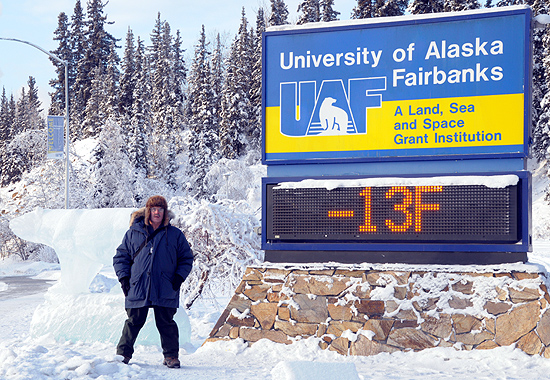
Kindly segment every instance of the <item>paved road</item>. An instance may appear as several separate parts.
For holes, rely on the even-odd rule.
[[[28,295],[30,295],[46,291],[49,287],[55,283],[56,281],[36,279],[26,276],[14,276],[10,277],[0,277],[0,283],[8,284],[8,289],[0,292],[0,300],[16,298]],[[5,288],[2,285],[0,288]]]

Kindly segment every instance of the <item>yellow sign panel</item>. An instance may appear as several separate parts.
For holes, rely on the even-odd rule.
[[[280,107],[267,107],[265,115],[265,153],[270,154],[300,152],[315,152],[330,151],[335,152],[426,149],[441,148],[447,150],[452,148],[504,146],[524,146],[524,129],[517,127],[524,125],[524,94],[511,94],[457,98],[446,98],[422,100],[388,101],[382,102],[382,107],[368,109],[366,130],[365,134],[289,136],[282,134],[280,130]]]

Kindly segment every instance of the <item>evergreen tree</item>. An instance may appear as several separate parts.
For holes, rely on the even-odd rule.
[[[184,106],[186,100],[185,95],[184,88],[186,81],[187,72],[183,55],[185,50],[182,47],[182,42],[180,32],[178,29],[173,45],[173,52],[172,56],[173,60],[172,68],[173,74],[173,99],[172,101],[173,109],[175,113],[173,118],[176,130],[180,130],[183,128]]]
[[[298,25],[314,22],[318,22],[321,21],[319,0],[302,0],[298,7],[298,12],[302,12],[301,13],[297,22]]]
[[[10,140],[12,136],[13,136],[18,133],[17,129],[13,127],[16,125],[17,113],[17,107],[15,99],[13,94],[10,94],[10,99],[8,103],[8,125],[10,125],[11,136],[8,136],[8,140]]]
[[[384,1],[380,0],[382,1],[377,2],[377,6],[376,17],[388,17],[404,15],[407,7],[408,0],[388,0]]]
[[[0,149],[0,154],[3,158],[1,165],[0,176],[0,186],[4,187],[12,183],[18,182],[21,178],[23,173],[24,161],[24,153],[19,147],[15,147],[11,146],[13,144],[8,144]]]
[[[124,54],[122,61],[122,72],[120,80],[120,103],[119,107],[121,115],[130,119],[132,116],[131,112],[134,98],[133,97],[135,86],[134,80],[136,67],[135,56],[134,35],[131,29],[128,28],[125,45]]]
[[[261,146],[262,116],[263,112],[262,111],[262,35],[266,28],[264,13],[262,7],[258,11],[256,23],[256,31],[253,43],[253,60],[251,91],[251,102],[253,109],[254,118],[252,131],[250,138],[250,148],[260,152]]]
[[[177,173],[179,168],[177,162],[177,156],[176,139],[171,137],[167,143],[167,164],[165,177],[166,183],[172,190],[176,190],[178,186]]]
[[[64,115],[65,111],[65,65],[50,57],[51,62],[54,64],[57,77],[49,82],[50,86],[55,90],[50,94],[51,100],[48,114],[53,115]],[[54,40],[58,41],[58,48],[51,53],[68,63],[72,60],[72,53],[70,47],[70,40],[68,16],[63,12],[58,15],[58,26],[54,33]]]
[[[550,112],[549,96],[550,88],[550,63],[548,59],[550,52],[550,35],[547,27],[542,29],[533,29],[532,44],[533,42],[532,83],[532,127],[533,141],[532,150],[535,158],[539,159],[549,158],[550,148],[550,132],[549,128]],[[546,1],[535,1],[532,5],[534,16],[541,14],[548,14],[549,10]]]
[[[444,0],[444,12],[458,12],[468,10],[477,9],[481,8],[481,4],[476,0]]]
[[[85,113],[85,117],[82,124],[82,134],[84,138],[94,138],[98,137],[102,129],[102,126],[107,117],[103,105],[106,104],[105,95],[105,87],[103,71],[100,66],[94,69],[93,78],[91,85],[90,97],[86,105]]]
[[[15,114],[15,120],[13,126],[13,135],[17,135],[30,129],[29,104],[29,100],[24,86],[21,91],[21,95],[16,103]]]
[[[443,12],[444,6],[444,0],[413,0],[409,5],[408,11],[412,14],[423,14],[436,13]]]
[[[111,46],[118,41],[111,34],[106,31],[105,26],[114,22],[107,22],[107,17],[104,13],[104,8],[108,3],[103,4],[103,0],[88,0],[87,13],[88,18],[86,23],[87,29],[87,38],[89,42],[89,50],[90,54],[87,57],[90,63],[91,68],[101,67],[101,70],[105,71],[107,67],[108,58],[111,53]]]
[[[149,130],[151,125],[150,106],[151,85],[146,55],[143,42],[138,36],[135,58],[135,68],[132,80],[135,85],[132,96],[134,100],[131,113],[132,114],[129,138],[129,159],[138,174],[145,176],[148,174],[148,167],[149,165],[147,156],[148,146],[147,130]]]
[[[94,87],[93,81],[99,80],[97,75],[102,75],[106,72],[110,53],[111,55],[111,45],[116,44],[117,40],[109,33],[105,30],[105,26],[111,23],[107,21],[107,16],[104,16],[104,7],[107,3],[103,4],[103,0],[89,0],[87,6],[87,18],[83,25],[79,26],[84,28],[84,41],[79,41],[84,46],[85,50],[83,56],[77,63],[76,88],[75,99],[78,109],[81,113],[77,116],[76,122],[86,123],[84,137],[96,136],[99,132],[97,123],[103,120],[95,120],[98,115],[87,115],[88,108],[95,109],[99,106],[97,97],[98,93],[92,94]],[[96,96],[92,105],[88,107],[88,102],[92,96]]]
[[[239,31],[231,47],[227,65],[227,76],[223,93],[221,134],[222,156],[226,158],[237,158],[244,155],[248,146],[253,146],[253,136],[257,136],[257,116],[251,100],[252,96],[253,70],[253,45],[247,27],[247,21],[243,10]]]
[[[238,134],[240,125],[241,117],[238,106],[242,91],[238,91],[238,83],[234,81],[237,76],[238,66],[238,60],[236,56],[237,53],[233,43],[226,65],[227,66],[225,86],[223,90],[222,109],[222,121],[220,127],[220,139],[221,157],[229,159],[234,159],[238,157],[242,149]],[[233,96],[230,95],[235,91]]]
[[[36,129],[40,130],[45,128],[45,121],[40,115],[42,111],[38,93],[38,89],[36,86],[36,80],[31,76],[27,82],[28,86],[28,100],[27,104],[28,108],[28,129]]]
[[[220,38],[220,34],[218,32],[216,39],[216,43],[212,54],[211,65],[211,84],[213,95],[213,117],[212,121],[213,125],[219,125],[221,120],[221,104],[224,74],[223,59],[223,49]]]
[[[289,12],[287,6],[283,0],[271,0],[271,12],[268,23],[269,26],[284,25],[288,24],[288,18]]]
[[[69,74],[69,94],[70,102],[69,117],[71,125],[70,132],[71,141],[74,141],[82,137],[82,123],[84,118],[86,103],[89,96],[89,83],[88,79],[91,69],[88,65],[85,57],[88,50],[88,42],[85,35],[85,17],[80,0],[77,0],[74,9],[71,19],[70,32],[70,49],[72,53],[68,68]]]
[[[321,20],[319,21],[327,22],[334,21],[338,20],[338,15],[341,13],[337,11],[333,10],[334,0],[319,0],[321,15]]]
[[[243,6],[242,11],[241,24],[239,29],[236,48],[238,52],[239,66],[236,79],[240,82],[243,93],[242,103],[240,104],[243,120],[243,129],[240,129],[240,139],[242,144],[245,148],[239,155],[246,155],[246,150],[254,145],[254,140],[258,138],[259,133],[256,121],[257,121],[256,112],[252,100],[254,91],[253,87],[254,81],[252,76],[254,68],[255,48],[254,33],[248,29],[248,22],[245,14],[245,10]]]
[[[158,16],[155,27],[151,36],[152,46],[151,62],[152,74],[152,103],[151,110],[153,127],[152,138],[150,144],[150,162],[153,167],[151,168],[152,174],[158,178],[166,178],[168,165],[168,146],[167,142],[170,141],[174,126],[173,94],[174,88],[174,74],[172,65],[173,61],[173,47],[169,24],[165,21],[160,21],[160,13]]]
[[[408,0],[358,0],[358,5],[352,10],[352,19],[360,19],[378,17],[386,17],[403,15],[406,10]]]
[[[134,192],[132,186],[134,182],[134,171],[132,166],[126,153],[125,144],[121,128],[113,118],[109,118],[105,124],[98,137],[98,144],[94,152],[95,162],[92,167],[90,175],[93,189],[94,208],[119,207],[134,207],[137,205],[134,200]],[[95,72],[100,71],[98,67]]]
[[[6,95],[5,87],[3,87],[1,96],[0,101],[0,148],[7,143],[10,135],[9,109],[9,104],[8,99]]]
[[[353,8],[351,18],[354,19],[360,19],[371,18],[375,17],[375,6],[374,8],[373,0],[359,0],[357,1],[358,5]]]
[[[119,87],[120,77],[120,73],[118,67],[120,60],[115,50],[115,44],[112,42],[110,49],[110,53],[108,57],[106,71],[104,77],[104,86],[105,92],[104,103],[102,106],[105,111],[107,117],[112,117],[118,122],[120,117],[119,106],[120,103],[119,98],[120,91]]]
[[[188,174],[190,178],[191,193],[198,198],[206,198],[210,195],[204,181],[206,174],[215,158],[218,147],[218,137],[213,124],[214,106],[214,95],[211,77],[210,54],[203,24],[198,43],[195,47],[195,52],[189,73],[188,94],[189,101],[188,108],[188,118],[191,135],[189,147],[189,165]]]

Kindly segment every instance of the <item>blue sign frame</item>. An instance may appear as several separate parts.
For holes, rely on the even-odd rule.
[[[466,159],[473,158],[524,158],[528,156],[531,137],[530,121],[531,115],[531,9],[525,5],[488,10],[464,12],[450,15],[446,14],[398,17],[316,27],[274,29],[264,33],[262,98],[263,118],[263,145],[262,163],[270,165],[287,164]]]

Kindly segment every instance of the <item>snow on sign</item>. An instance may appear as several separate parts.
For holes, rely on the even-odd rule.
[[[496,157],[527,157],[529,134],[530,45],[531,11],[529,7],[516,6],[498,9],[434,15],[413,16],[312,24],[299,27],[272,27],[264,35],[263,47],[264,164],[312,161],[341,160],[406,159],[477,156]]]

